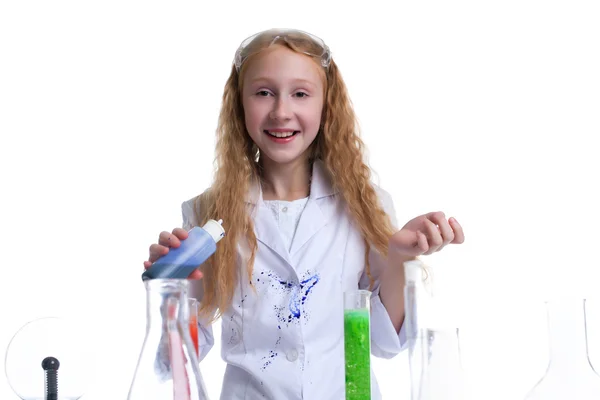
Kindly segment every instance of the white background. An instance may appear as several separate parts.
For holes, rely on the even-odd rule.
[[[464,328],[463,361],[477,399],[520,399],[543,373],[546,363],[543,300],[547,295],[569,293],[583,297],[597,290],[599,212],[597,139],[600,129],[600,13],[595,1],[544,1],[362,2],[358,3],[258,1],[219,2],[211,5],[198,1],[0,1],[0,242],[2,246],[0,349],[3,354],[13,334],[27,321],[48,315],[73,316],[91,331],[83,342],[97,353],[94,363],[100,372],[84,399],[125,399],[145,330],[145,297],[140,277],[147,251],[160,232],[181,225],[180,204],[205,189],[211,181],[214,135],[223,87],[237,46],[246,36],[270,27],[295,27],[321,36],[332,50],[350,90],[379,183],[393,195],[400,222],[436,209],[458,218],[465,230],[466,242],[427,259],[436,271],[436,293]],[[408,377],[406,353],[391,361],[374,360],[385,399],[407,399]],[[202,365],[211,393],[218,393],[223,367],[217,347]],[[16,399],[2,372],[0,376],[0,399]],[[591,356],[600,368],[600,356]]]

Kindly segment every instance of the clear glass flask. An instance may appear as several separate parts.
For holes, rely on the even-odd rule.
[[[188,279],[152,279],[144,282],[146,288],[147,308],[147,317],[146,334],[127,400],[134,400],[207,400],[208,397],[200,371],[198,359],[190,332],[189,324]]]
[[[430,303],[430,296],[424,285],[423,276],[424,266],[418,259],[404,263],[405,273],[405,286],[404,290],[405,310],[405,328],[407,344],[411,385],[411,400],[420,400],[420,391],[422,384],[422,378],[427,350],[426,320]]]
[[[553,400],[572,399],[583,400],[600,399],[600,378],[590,363],[588,355],[588,345],[586,321],[586,299],[558,299],[546,302],[549,339],[549,362],[545,374],[525,397],[526,400]]]
[[[405,301],[405,329],[407,342],[410,377],[411,400],[464,400],[468,397],[466,381],[461,361],[458,330],[452,317],[452,313],[441,306],[445,299],[434,299],[430,289],[425,285],[426,277],[431,274],[420,260],[412,260],[404,263],[405,275],[404,297]]]
[[[468,397],[466,383],[460,355],[459,334],[459,328],[452,329],[444,328],[442,329],[424,329],[425,335],[425,343],[424,345],[425,353],[420,384],[419,400],[464,400]]]
[[[370,341],[371,337],[370,332],[370,300],[371,292],[367,290],[357,290],[344,293],[344,335],[345,357],[345,396],[346,400],[371,400],[371,387],[370,356],[371,352]]]

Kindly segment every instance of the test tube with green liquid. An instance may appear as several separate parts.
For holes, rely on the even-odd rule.
[[[371,292],[367,290],[356,290],[344,292],[344,335],[345,357],[345,386],[346,400],[371,400],[370,348],[370,300]]]

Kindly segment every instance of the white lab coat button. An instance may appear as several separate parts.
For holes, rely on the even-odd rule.
[[[286,357],[288,361],[293,362],[297,360],[298,356],[298,352],[295,350],[291,350],[287,352]]]
[[[282,210],[284,213],[288,211],[288,207],[283,207]]]

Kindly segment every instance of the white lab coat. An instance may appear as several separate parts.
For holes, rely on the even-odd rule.
[[[235,290],[232,306],[222,315],[222,358],[227,364],[220,398],[230,400],[253,399],[293,400],[298,399],[321,400],[340,400],[344,398],[345,386],[343,310],[343,291],[368,288],[369,281],[364,270],[364,244],[360,234],[351,220],[340,195],[334,192],[324,164],[317,160],[314,164],[311,191],[307,205],[300,218],[290,251],[285,246],[272,213],[263,203],[259,184],[253,187],[246,200],[253,217],[258,246],[252,277],[255,293],[249,283],[244,261],[249,252],[243,245],[238,246],[239,282]],[[371,273],[376,280],[371,299],[371,350],[375,357],[392,358],[406,347],[404,327],[397,334],[379,297],[379,275],[387,263],[373,248],[370,255]],[[211,327],[200,324],[200,349],[203,358],[213,345],[214,340]],[[397,227],[395,212],[390,195],[379,187],[375,186],[381,202],[393,225]],[[193,212],[193,199],[182,203],[183,227],[189,229],[197,224]],[[381,394],[372,372],[372,400],[381,399]]]

